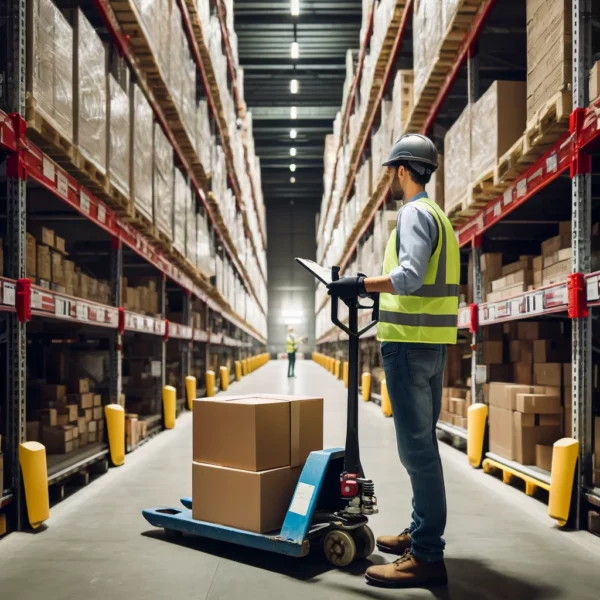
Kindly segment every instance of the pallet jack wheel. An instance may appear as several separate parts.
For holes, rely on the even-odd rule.
[[[372,531],[368,525],[365,525],[360,527],[353,532],[353,537],[356,547],[356,559],[365,559],[372,554],[375,548],[375,538]]]
[[[326,534],[323,540],[323,550],[328,561],[333,565],[337,567],[346,567],[355,559],[357,552],[355,541],[348,532],[341,530],[333,530]]]
[[[165,535],[166,537],[171,539],[175,539],[183,537],[183,532],[181,531],[168,528],[164,528]]]

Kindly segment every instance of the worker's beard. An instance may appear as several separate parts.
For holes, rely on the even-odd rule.
[[[397,202],[403,201],[404,193],[397,176],[392,180],[391,191],[392,199]]]

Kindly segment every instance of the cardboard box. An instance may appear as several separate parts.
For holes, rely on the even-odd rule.
[[[504,364],[500,365],[496,364],[497,365],[487,365],[487,377],[488,381],[503,382],[513,382],[513,370],[512,365],[508,364]]]
[[[448,389],[448,396],[450,397],[466,399],[467,394],[468,390],[467,388],[463,388],[451,387],[446,389]]]
[[[57,420],[58,412],[56,408],[50,408],[46,409],[42,409],[39,413],[42,425],[53,426],[57,426]]]
[[[261,395],[257,396],[247,396],[208,398],[195,400],[193,414],[193,456],[195,461],[251,471],[263,471],[289,465],[296,466],[302,465],[311,451],[323,449],[323,400],[319,398],[307,398],[291,396]]]
[[[59,409],[59,414],[66,414],[70,423],[73,423],[77,421],[79,410],[78,404],[67,404]]]
[[[88,424],[92,421],[93,417],[93,411],[92,407],[87,409],[80,409],[79,412],[79,416],[83,417]]]
[[[517,400],[518,394],[532,393],[532,387],[529,385],[518,385],[495,382],[490,382],[489,387],[489,398],[490,406],[511,410],[516,410]]]
[[[92,409],[93,413],[93,420],[98,421],[99,421],[104,418],[103,417],[103,407],[99,406],[101,407],[95,407]]]
[[[70,421],[69,414],[65,412],[60,412],[57,414],[56,421],[56,426],[59,427],[64,427],[69,425]]]
[[[42,434],[43,442],[46,448],[48,454],[61,454],[71,452],[74,448],[73,439],[74,439],[73,435],[75,427],[71,425],[68,425],[63,427],[53,427],[43,426]]]
[[[38,243],[51,247],[55,247],[55,232],[52,230],[37,223],[33,223],[28,227]]]
[[[35,238],[32,234],[28,233],[26,235],[26,276],[31,279],[35,280],[37,277],[37,246]]]
[[[37,245],[37,277],[44,280],[51,281],[52,273],[50,250],[48,246],[41,245]]]
[[[485,341],[481,343],[483,354],[483,363],[488,364],[503,364],[503,341]]]
[[[96,407],[102,406],[102,396],[98,394],[95,394],[93,397],[93,406]]]
[[[548,257],[556,253],[560,250],[571,247],[571,233],[569,232],[567,233],[562,233],[558,235],[548,239],[541,243],[542,256]]]
[[[536,461],[536,445],[539,444],[545,445],[552,444],[561,437],[561,432],[560,417],[557,415],[542,415],[547,418],[545,423],[548,423],[548,418],[557,418],[556,424],[540,424],[540,420],[541,416],[530,414],[525,414],[518,412],[513,412],[513,418],[514,430],[513,434],[514,448],[514,460],[524,465],[533,465]]]
[[[98,422],[96,421],[90,420],[92,421],[86,421],[87,425],[87,428],[88,432],[96,433],[99,429]]]
[[[85,417],[84,417],[79,416],[77,420],[77,427],[81,436],[82,433],[87,433],[88,429],[88,424],[85,419]]]
[[[7,523],[6,514],[1,512],[0,517],[0,536],[6,535],[7,531]],[[2,484],[3,486],[3,481],[1,477],[0,478],[0,484]],[[1,472],[2,471],[0,467],[0,474]],[[4,489],[2,488],[0,487],[0,489]]]
[[[566,344],[564,339],[542,339],[533,341],[533,354],[535,363],[544,363],[567,362],[571,360],[571,349],[570,344]]]
[[[129,450],[132,450],[136,448],[139,442],[138,427],[138,420],[136,416],[128,415],[126,419],[126,440]]]
[[[570,362],[563,364],[563,385],[565,388],[568,387],[572,387],[572,364],[573,363]]]
[[[529,393],[525,394],[518,394],[516,400],[516,410],[522,413],[545,414],[562,414],[562,409],[560,396],[550,396],[545,394],[535,393]]]
[[[513,411],[511,410],[490,405],[489,414],[489,443],[490,451],[497,454],[502,457],[510,460],[514,460],[513,443],[513,426],[512,419]]]
[[[256,472],[194,462],[192,470],[193,487],[192,492],[192,514],[194,519],[215,523],[258,533],[267,533],[280,528],[290,505],[301,471],[300,467],[282,467],[276,469]],[[298,513],[305,512],[312,492],[311,486],[302,485],[292,507]]]
[[[596,99],[600,94],[600,70],[599,65],[600,61],[596,61],[590,71],[589,80],[589,98],[590,102]]]
[[[554,339],[562,337],[562,331],[561,322],[543,321],[538,322],[532,321],[519,321],[517,324],[517,339],[524,340]]]
[[[455,415],[462,417],[466,416],[467,406],[465,399],[457,398],[452,398],[452,396],[449,400],[449,412]]]
[[[61,253],[53,249],[50,250],[50,255],[51,275],[50,280],[55,284],[62,286],[64,286],[65,280],[64,281],[63,261],[63,257]]]
[[[519,362],[512,365],[513,372],[513,376],[512,378],[515,384],[524,385],[531,385],[534,383],[532,363],[525,363]]]
[[[552,460],[553,446],[538,444],[536,446],[536,458],[535,462],[536,466],[547,471],[551,471],[552,464]]]
[[[69,384],[69,388],[72,393],[81,394],[90,393],[90,380],[87,378],[80,378],[78,379],[72,379]]]
[[[93,404],[93,399],[94,395],[90,393],[84,393],[80,394],[67,394],[67,402],[78,405],[82,409],[92,408]]]
[[[41,421],[26,421],[26,441],[34,441],[41,442]]]
[[[534,366],[534,384],[539,385],[557,386],[559,388],[562,384],[562,376],[563,366],[559,363],[536,363]]]
[[[533,350],[534,340],[511,340],[509,346],[509,355],[511,363],[515,363],[532,364],[534,359],[533,354]]]
[[[66,396],[66,386],[60,384],[56,385],[47,384],[40,387],[40,397],[43,402],[48,403],[59,403],[63,402]]]

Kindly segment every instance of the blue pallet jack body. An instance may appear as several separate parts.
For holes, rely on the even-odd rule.
[[[268,534],[261,534],[197,520],[192,517],[191,498],[181,498],[183,509],[159,507],[143,510],[143,515],[151,525],[165,529],[169,533],[183,533],[296,557],[305,556],[310,548],[310,538],[324,532],[328,524],[315,521],[315,514],[320,507],[327,507],[330,511],[336,504],[340,504],[339,493],[339,478],[343,468],[344,450],[340,448],[311,452],[304,466],[281,530]]]

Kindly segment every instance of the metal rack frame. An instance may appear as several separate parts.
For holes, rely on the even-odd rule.
[[[203,280],[190,277],[144,236],[124,221],[28,139],[25,125],[26,40],[26,0],[0,0],[0,14],[8,16],[1,25],[7,33],[2,50],[7,55],[4,86],[0,91],[0,169],[0,197],[5,201],[6,213],[5,277],[0,277],[0,319],[5,321],[6,334],[0,337],[7,356],[6,392],[1,409],[7,425],[4,446],[6,458],[5,481],[6,491],[0,489],[0,508],[9,510],[13,529],[22,530],[27,526],[18,455],[19,444],[25,440],[26,408],[26,364],[27,322],[33,319],[46,319],[108,329],[109,338],[109,396],[111,402],[118,402],[122,386],[123,335],[128,331],[152,336],[161,362],[161,376],[157,381],[156,398],[159,406],[165,378],[166,345],[169,339],[181,340],[181,376],[189,374],[192,346],[200,343],[205,349],[206,364],[212,346],[218,346],[236,358],[264,348],[266,341],[260,333],[239,317],[219,294]],[[34,286],[25,277],[25,252],[28,180],[33,181],[108,234],[110,241],[111,305],[105,305]],[[161,273],[160,298],[161,312],[165,315],[167,277],[181,288],[184,300],[183,323],[171,323],[165,318],[137,314],[119,307],[124,245]],[[209,215],[211,222],[246,286],[253,293],[244,271],[237,263],[235,251],[225,241],[204,194],[189,170],[163,115],[154,98],[149,94],[155,116],[165,131],[190,178],[191,183]],[[107,0],[94,0],[94,5],[106,24],[113,42],[135,71],[135,59]],[[191,300],[194,296],[204,304],[206,329],[199,330],[191,327]],[[211,330],[211,313],[222,315],[224,328],[219,334]],[[68,466],[73,473],[91,461],[87,455],[83,462]],[[94,454],[93,461],[106,455],[103,449]]]
[[[459,245],[470,249],[473,261],[474,305],[459,310],[459,328],[470,330],[475,349],[472,360],[472,394],[474,403],[482,395],[476,372],[482,358],[477,349],[483,327],[490,324],[561,313],[565,313],[572,321],[573,435],[579,442],[579,458],[576,479],[576,513],[573,517],[577,527],[584,527],[584,500],[600,505],[600,495],[591,484],[592,455],[591,334],[591,319],[588,308],[600,305],[600,272],[591,274],[591,156],[587,153],[592,143],[600,139],[600,98],[589,104],[588,93],[588,77],[591,66],[591,0],[572,0],[573,37],[573,108],[569,131],[563,135],[507,188],[505,192],[456,229]],[[566,281],[523,293],[502,301],[482,303],[480,263],[482,234],[543,189],[568,170],[571,178],[573,273]],[[470,98],[478,97],[476,44],[488,16],[496,0],[486,0],[464,39],[456,62],[441,85],[421,130],[424,134],[431,129],[462,65],[467,60],[468,93]],[[342,270],[349,263],[362,237],[371,225],[377,211],[385,201],[388,188],[376,191],[379,196],[374,205],[368,206],[358,220],[362,225],[355,229],[340,260]],[[343,341],[343,334],[330,330],[317,341],[319,346]],[[326,297],[317,312],[327,305]]]

